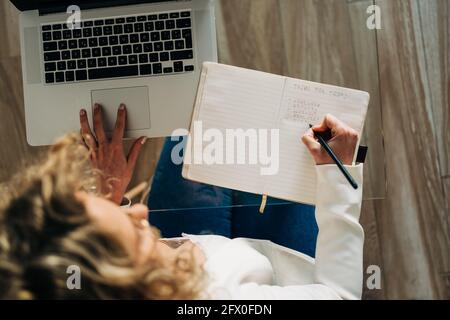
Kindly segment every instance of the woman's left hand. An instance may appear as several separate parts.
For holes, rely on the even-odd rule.
[[[135,141],[127,157],[124,152],[123,140],[127,113],[126,106],[122,104],[119,108],[115,127],[113,132],[112,139],[108,139],[105,133],[103,124],[102,107],[98,104],[94,104],[93,125],[95,136],[92,132],[89,123],[86,110],[82,109],[80,112],[80,117],[81,131],[84,141],[91,152],[91,159],[93,167],[101,171],[104,176],[102,183],[102,193],[107,195],[110,200],[120,205],[133,175],[136,163],[142,147],[145,143],[147,138],[141,137]]]

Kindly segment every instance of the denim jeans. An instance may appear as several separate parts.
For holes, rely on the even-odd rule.
[[[315,208],[311,206],[270,199],[263,215],[259,213],[260,196],[189,181],[181,177],[182,165],[175,165],[171,158],[172,149],[177,143],[168,138],[165,144],[153,179],[152,190],[149,197],[148,205],[151,211],[149,217],[150,223],[161,231],[162,236],[167,238],[178,237],[183,233],[194,234],[211,234],[220,235],[230,238],[244,237],[248,238],[270,240],[275,243],[295,250],[314,257],[318,230],[315,218]]]

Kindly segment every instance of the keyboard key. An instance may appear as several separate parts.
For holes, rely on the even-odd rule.
[[[152,53],[150,54],[149,55],[149,61],[152,62],[159,62],[159,57],[158,53]]]
[[[96,20],[95,22],[94,20],[94,25],[97,26],[103,26],[104,25],[104,21],[102,20]]]
[[[62,32],[60,31],[53,31],[52,36],[53,40],[61,40],[62,38]]]
[[[73,31],[72,29],[73,37],[73,38],[77,39],[82,38],[82,33],[81,29],[74,29]]]
[[[118,59],[119,66],[120,65],[124,65],[128,64],[128,57],[126,56],[120,56]]]
[[[189,11],[184,11],[186,12],[181,12],[181,17],[190,17],[191,16],[191,12]]]
[[[191,50],[185,50],[183,51],[173,51],[170,53],[171,59],[172,60],[180,60],[193,59],[193,51]]]
[[[140,74],[143,75],[151,75],[152,73],[152,65],[150,64],[146,64],[144,65],[140,65]]]
[[[100,67],[105,67],[107,64],[107,59],[105,58],[98,58],[97,63],[99,68]]]
[[[181,15],[177,12],[172,12],[174,13],[170,13],[170,18],[174,19],[175,18],[179,18],[180,16]]]
[[[183,38],[192,37],[192,34],[191,29],[184,29],[182,32]]]
[[[127,23],[132,23],[136,22],[136,17],[127,17],[126,20]]]
[[[63,39],[67,40],[72,38],[72,31],[70,30],[64,30],[63,33]]]
[[[160,55],[160,61],[162,62],[171,60],[170,59],[170,57],[168,52],[161,52]]]
[[[46,51],[53,51],[57,50],[57,42],[44,42],[43,47],[45,52]]]
[[[114,46],[112,49],[113,55],[116,55],[117,56],[122,54],[122,47],[120,46]]]
[[[93,21],[84,21],[83,26],[86,27],[92,27],[93,25]]]
[[[184,67],[183,62],[179,61],[178,62],[174,62],[174,72],[182,72],[184,71]]]
[[[92,56],[95,57],[100,57],[101,55],[101,49],[99,48],[93,48],[92,51]]]
[[[148,18],[149,21],[154,21],[158,19],[158,16],[155,14],[151,14],[153,15],[149,15]]]
[[[180,39],[181,37],[181,31],[179,30],[173,30],[172,33],[172,39]]]
[[[85,28],[87,29],[83,29],[83,37],[88,38],[92,37],[92,28]]]
[[[87,65],[87,61],[84,59],[80,60],[79,61],[78,59],[77,64],[78,69],[85,69]]]
[[[106,37],[100,37],[99,40],[99,46],[107,46],[108,44],[108,38]]]
[[[154,23],[152,22],[148,22],[146,23],[145,24],[145,31],[151,32],[149,31],[154,31]]]
[[[61,54],[63,60],[69,60],[71,58],[71,54],[70,50],[65,50],[67,51],[62,51]]]
[[[109,39],[109,44],[110,46],[117,45],[119,43],[119,39],[118,36],[110,36]]]
[[[147,54],[140,54],[139,57],[139,63],[141,64],[148,63],[149,59]]]
[[[100,27],[97,27],[93,28],[93,35],[97,37],[102,36],[103,34],[102,28]]]
[[[59,51],[58,53],[57,51],[55,52],[48,52],[44,53],[44,60],[47,61],[56,61],[61,60],[61,56]]]
[[[71,82],[75,80],[75,72],[73,71],[66,71],[65,73],[65,77],[67,82]]]
[[[163,51],[163,43],[161,42],[158,42],[154,43],[154,51]]]
[[[63,72],[56,72],[55,75],[55,79],[57,83],[60,83],[65,81],[65,73]]]
[[[69,49],[74,49],[78,48],[78,41],[76,40],[69,40],[68,45]]]
[[[169,15],[164,13],[165,14],[159,14],[159,19],[164,20],[164,19],[168,19],[169,17]]]
[[[115,25],[114,28],[114,33],[115,35],[119,35],[123,33],[123,26],[121,25]]]
[[[186,38],[185,39],[185,47],[188,49],[192,49],[193,45],[192,40],[192,38],[188,37]]]
[[[90,58],[91,56],[91,49],[83,49],[82,52],[82,58]]]
[[[55,78],[54,73],[46,73],[45,75],[46,81],[45,79],[46,83],[53,83],[55,82]]]
[[[143,47],[144,51],[144,52],[149,53],[147,52],[151,52],[153,51],[153,47],[152,43],[145,43]]]
[[[150,40],[150,34],[148,33],[144,33],[140,34],[140,40],[142,43],[149,42]]]
[[[43,40],[44,41],[51,41],[52,39],[52,33],[50,32],[45,32],[42,34]]]
[[[156,63],[152,65],[152,68],[153,74],[161,74],[162,72],[162,64],[160,63]]]
[[[119,38],[120,45],[121,44],[127,44],[129,43],[129,39],[128,35],[121,35]]]
[[[79,48],[87,48],[88,46],[88,40],[86,39],[79,39],[79,40],[78,44]]]
[[[154,41],[160,41],[160,33],[158,32],[152,32],[151,35],[151,40]]]
[[[128,24],[124,25],[124,33],[133,33],[133,25],[131,24]]]
[[[102,56],[111,56],[112,52],[111,53],[111,48],[109,47],[103,47],[102,50]]]
[[[70,60],[72,61],[67,61],[67,69],[71,70],[75,70],[76,68],[76,61],[74,60]]]
[[[167,20],[165,24],[166,24],[166,29],[172,30],[170,29],[175,29],[175,21],[173,20]]]
[[[131,34],[130,37],[130,43],[138,43],[139,41],[139,35],[137,34]]]
[[[113,19],[106,19],[105,21],[105,25],[113,25],[115,22],[115,20]]]
[[[42,26],[42,31],[48,31],[52,29],[51,25],[46,25]]]
[[[176,41],[175,42],[175,49],[180,50],[180,49],[184,49],[185,48],[184,44],[184,40],[178,40]]]
[[[117,64],[117,57],[109,57],[108,60],[108,66],[116,66]]]
[[[164,68],[163,70],[165,74],[172,73],[173,73],[173,68],[169,67]]]
[[[138,62],[138,56],[136,55],[132,55],[128,56],[129,65],[130,64],[137,64]]]
[[[166,40],[170,40],[171,39],[171,35],[170,31],[162,31],[161,34],[161,40],[166,41]]]
[[[137,18],[137,22],[138,21],[142,22],[147,20],[147,17],[145,16],[138,16]]]
[[[49,63],[45,63],[45,71],[47,72],[52,71],[56,71],[56,64],[55,62],[51,62]]]
[[[58,71],[62,71],[66,70],[66,62],[64,61],[59,61],[57,64],[57,69]]]
[[[164,30],[165,26],[164,21],[158,21],[156,22],[155,23],[155,29],[158,30]]]
[[[60,24],[54,24],[52,27],[53,30],[62,30],[62,25]]]
[[[87,80],[87,75],[88,75],[86,70],[78,70],[75,72],[76,76],[76,80],[79,81]]]
[[[135,24],[134,25],[134,32],[139,33],[144,31],[144,27],[143,23],[137,23]]]
[[[124,24],[126,20],[124,19],[126,18],[116,18],[115,22],[118,24]]]
[[[113,30],[112,26],[107,26],[103,27],[103,34],[106,36],[111,35],[113,34]]]
[[[132,52],[132,46],[130,45],[126,45],[122,47],[123,51],[123,54],[131,54]]]
[[[81,56],[81,51],[77,49],[78,50],[72,50],[72,59],[79,59]]]
[[[89,79],[93,80],[98,79],[110,78],[123,77],[135,76],[139,75],[139,71],[138,66],[125,66],[121,67],[104,68],[100,69],[90,69],[89,72]]]
[[[88,59],[88,68],[95,68],[97,65],[97,59],[93,58],[92,59]]]
[[[98,46],[98,42],[97,38],[90,38],[89,41],[89,47],[96,47]]]
[[[173,41],[166,41],[164,44],[164,50],[169,51],[170,51],[174,49],[174,45]]]
[[[133,45],[133,53],[142,53],[143,49],[141,44],[135,44],[137,45]]]
[[[177,28],[190,28],[191,26],[191,19],[189,18],[185,18],[187,19],[180,19],[176,20],[176,24]]]

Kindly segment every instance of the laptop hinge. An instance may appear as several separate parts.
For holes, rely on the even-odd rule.
[[[137,4],[156,2],[175,1],[187,1],[185,0],[117,0],[113,1],[101,0],[93,0],[88,3],[79,4],[81,10],[85,10],[117,6],[123,6]],[[54,3],[50,5],[39,9],[39,15],[44,15],[57,13],[66,12],[68,7],[67,4],[61,4],[59,5]]]

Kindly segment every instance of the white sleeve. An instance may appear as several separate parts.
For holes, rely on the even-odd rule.
[[[319,229],[316,251],[314,279],[317,284],[325,285],[333,290],[343,299],[360,299],[362,295],[363,271],[363,254],[364,232],[359,222],[362,198],[363,166],[348,166],[347,169],[359,185],[358,189],[354,190],[339,170],[336,165],[317,166],[317,179],[316,218]]]

